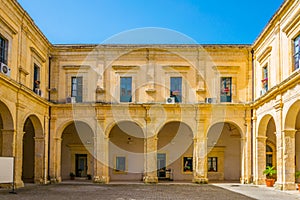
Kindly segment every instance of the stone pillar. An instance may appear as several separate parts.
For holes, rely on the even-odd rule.
[[[158,139],[156,133],[153,131],[156,130],[155,125],[155,123],[152,123],[152,120],[149,112],[150,106],[145,106],[146,114],[145,120],[146,124],[146,130],[145,128],[146,133],[146,137],[144,140],[144,170],[143,181],[146,183],[156,183],[158,182],[157,171],[157,151]]]
[[[283,169],[282,180],[283,180],[282,185],[282,189],[285,190],[295,190],[295,142],[295,136],[296,130],[284,130],[282,134],[283,152],[283,160],[282,165]]]
[[[193,182],[196,183],[208,183],[207,172],[207,138],[203,138],[199,140],[198,140],[196,144],[198,152],[196,152],[196,163],[194,175]]]
[[[207,127],[205,121],[206,120],[202,120],[198,119],[197,121],[197,125],[196,136],[194,140],[194,149],[194,154],[193,158],[195,159],[195,170],[193,174],[193,182],[196,183],[208,183],[207,172],[207,132]]]
[[[57,134],[56,123],[56,118],[57,117],[52,115],[50,118],[50,141],[48,141],[50,146],[50,150],[49,156],[50,154],[49,161],[49,174],[50,182],[54,183],[57,182],[56,175],[57,161],[57,157],[62,155],[58,155],[56,151],[56,144],[55,135]]]
[[[61,148],[62,138],[54,138],[54,143],[56,156],[55,165],[55,172],[54,176],[57,182],[61,182],[62,181],[61,174]]]
[[[157,171],[157,141],[158,139],[156,134],[155,136],[149,137],[145,139],[145,145],[144,143],[145,153],[144,174],[144,175],[143,179],[145,183],[156,183],[158,182]]]
[[[102,133],[97,133],[96,142],[95,141],[96,145],[95,147],[96,149],[96,153],[94,157],[96,158],[94,162],[95,168],[95,172],[93,181],[96,183],[105,183],[103,184],[109,183],[110,178],[109,175],[109,138]]]
[[[267,137],[263,136],[257,136],[256,139],[256,158],[255,156],[256,164],[256,176],[254,180],[254,183],[259,185],[264,184],[265,184],[265,180],[266,178],[263,172],[266,168],[266,141]]]
[[[15,163],[14,161],[15,167],[14,173],[15,185],[17,187],[24,187],[24,183],[22,180],[22,169],[23,151],[23,137],[25,133],[26,132],[20,131],[18,131],[16,135],[15,144]]]
[[[248,175],[248,171],[247,167],[248,161],[249,157],[248,159],[247,143],[247,139],[244,137],[242,137],[241,140],[241,155],[242,153],[241,158],[241,175],[240,182],[243,184],[245,184],[249,182]]]
[[[34,137],[35,145],[35,150],[34,167],[34,182],[37,183],[43,183],[44,181],[44,157],[45,153],[44,149],[45,139],[44,137]]]
[[[252,174],[253,177],[252,178],[253,180],[251,181],[255,184],[257,184],[257,180],[256,182],[258,176],[257,173],[258,170],[257,169],[258,164],[257,155],[257,142],[256,138],[258,133],[257,130],[257,123],[256,110],[253,110],[252,123],[252,134],[251,138],[252,142]]]

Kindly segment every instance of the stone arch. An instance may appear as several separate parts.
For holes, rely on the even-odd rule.
[[[295,140],[294,147],[290,144],[285,143],[285,147],[290,149],[289,153],[291,158],[295,158],[295,160],[294,161],[290,160],[290,163],[295,163],[295,171],[300,171],[300,100],[296,100],[288,109],[286,115],[284,119],[284,131],[285,137],[292,138],[294,137]],[[293,153],[292,149],[295,149],[295,153],[293,156]]]
[[[257,135],[260,136],[266,136],[267,126],[271,119],[275,119],[274,118],[271,114],[266,114],[268,115],[263,116],[259,122],[258,131]]]
[[[210,130],[214,125],[219,124],[230,124],[235,127],[236,130],[234,131],[237,131],[240,135],[241,139],[242,138],[246,135],[245,134],[243,130],[239,125],[237,122],[228,120],[219,120],[217,121],[213,121],[210,125],[207,130]]]
[[[6,104],[4,102],[0,101],[0,113],[2,120],[2,127],[3,125],[2,129],[7,130],[13,130],[14,128],[14,123],[12,115],[10,110]]]
[[[300,110],[300,100],[297,100],[296,102],[292,104],[288,110],[288,111],[284,119],[284,129],[287,130],[294,130],[296,126],[297,118],[298,115]]]
[[[24,135],[23,134],[22,153],[22,178],[23,182],[32,182],[39,183],[43,181],[45,177],[44,176],[45,164],[44,160],[45,156],[45,149],[44,147],[45,143],[44,130],[41,121],[36,115],[32,114],[26,117],[24,121],[23,129]]]
[[[195,163],[194,142],[194,134],[190,126],[184,122],[176,120],[170,120],[165,123],[159,130],[157,134],[157,162],[158,178],[163,179],[167,175],[165,170],[169,170],[174,173],[172,173],[172,178],[175,180],[192,180],[193,176],[193,172],[195,169]]]
[[[242,137],[242,133],[241,129],[235,122],[217,122],[211,125],[208,130],[207,135],[207,148],[208,180],[240,180],[242,173],[242,157],[241,159],[243,142]]]
[[[108,124],[106,127],[104,133],[105,131],[105,136],[108,137],[109,137],[109,135],[114,126],[115,126],[119,123],[130,122],[130,123],[134,123],[142,129],[145,134],[144,128],[144,124],[141,123],[141,122],[134,120],[131,121],[127,120],[121,120],[119,121],[114,121]]]
[[[57,134],[53,136],[56,138],[61,138],[62,136],[62,134],[66,127],[75,122],[75,123],[77,122],[81,122],[87,124],[94,132],[93,126],[94,124],[90,121],[83,119],[77,120],[70,119],[66,120],[62,122],[58,125],[58,127],[55,132]]]
[[[14,138],[14,123],[13,118],[11,112],[4,102],[0,101],[0,156],[13,156],[13,146],[10,144],[13,144]]]
[[[56,145],[59,149],[60,154],[56,157],[56,161],[60,167],[57,170],[58,177],[61,177],[62,180],[66,180],[71,178],[70,173],[72,173],[77,177],[92,177],[94,173],[94,140],[95,135],[94,131],[91,126],[87,122],[80,120],[68,120],[59,128],[63,128],[61,133],[57,133],[62,136],[56,140],[57,144]]]
[[[276,156],[277,158],[277,150],[276,146],[277,142],[276,133],[276,125],[273,114],[265,114],[258,123],[258,126],[255,141],[255,156],[256,154],[255,161],[256,164],[255,169],[256,167],[254,178],[254,182],[257,184],[264,184],[265,182],[265,176],[263,173],[267,165],[271,165],[271,164],[276,167],[277,165],[276,160],[277,162]],[[268,158],[269,160],[269,155],[267,155],[271,152],[267,152],[267,145],[272,148],[273,153],[272,154],[272,164],[270,159],[267,163]]]
[[[109,174],[112,181],[132,180],[137,181],[141,181],[144,171],[144,148],[145,134],[142,128],[137,122],[133,121],[123,120],[112,124],[107,128],[109,141],[108,147],[109,167]]]

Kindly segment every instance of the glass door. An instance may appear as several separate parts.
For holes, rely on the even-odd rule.
[[[158,153],[157,156],[157,174],[158,178],[165,178],[166,176],[166,154],[164,153]]]

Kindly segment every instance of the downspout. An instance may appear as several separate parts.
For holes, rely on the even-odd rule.
[[[253,183],[253,170],[254,172],[253,167],[254,169],[253,160],[253,138],[254,140],[253,135],[253,110],[251,107],[251,165],[252,163],[251,169],[252,181]],[[251,84],[252,97],[251,101],[254,102],[254,51],[252,48],[251,52],[251,56],[252,60],[251,59],[252,71],[252,75],[251,79],[252,85]]]
[[[48,167],[47,172],[48,170],[48,176],[47,178],[50,183],[51,183],[50,178],[50,130],[51,114],[51,104],[48,109],[48,114],[49,116],[48,121],[49,119],[48,124]],[[48,74],[48,99],[49,103],[51,100],[51,96],[50,98],[51,93],[51,89],[50,91],[51,85],[51,81],[50,83],[51,79],[51,56],[49,56]]]

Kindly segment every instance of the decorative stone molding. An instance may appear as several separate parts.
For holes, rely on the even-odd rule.
[[[30,47],[31,52],[38,56],[38,57],[44,64],[46,61],[45,57],[40,54],[37,50],[36,48],[32,47]]]
[[[257,56],[257,60],[260,64],[266,57],[269,57],[271,53],[272,49],[272,47],[270,46],[266,48],[262,53]]]

